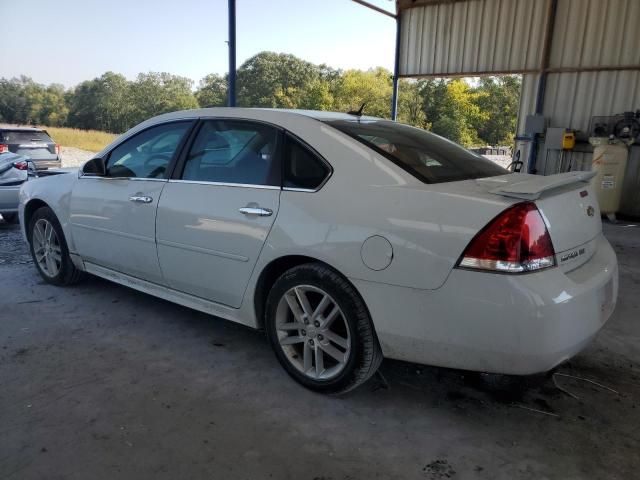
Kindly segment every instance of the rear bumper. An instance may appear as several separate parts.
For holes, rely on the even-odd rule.
[[[52,168],[60,168],[61,166],[61,161],[59,158],[55,160],[32,160],[36,168],[36,170],[44,170]]]
[[[618,289],[618,270],[616,256],[608,241],[601,234],[594,254],[588,262],[573,271],[564,273],[557,267],[529,275],[504,275],[454,269],[444,285],[436,290],[426,291],[353,280],[368,306],[385,356],[392,358],[432,365],[495,373],[525,375],[546,372],[574,355],[589,343],[609,318],[615,307]]]

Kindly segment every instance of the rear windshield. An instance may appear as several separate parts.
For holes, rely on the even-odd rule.
[[[19,131],[3,130],[0,134],[4,143],[11,144],[16,144],[38,142],[42,142],[51,143],[52,141],[50,137],[44,132],[40,131]]]
[[[503,175],[511,172],[483,157],[470,151],[451,141],[421,129],[385,120],[355,120],[333,120],[326,123],[348,135],[386,157],[424,183],[439,183]]]

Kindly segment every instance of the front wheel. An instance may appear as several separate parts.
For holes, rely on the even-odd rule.
[[[43,279],[49,283],[57,285],[68,285],[78,282],[84,273],[76,268],[70,256],[62,228],[56,216],[49,207],[40,207],[33,215],[29,222],[28,230],[27,230],[31,254],[36,267]]]
[[[280,363],[293,378],[307,388],[323,393],[344,393],[360,385],[376,372],[382,360],[382,353],[366,306],[352,285],[343,277],[333,270],[321,264],[304,264],[288,270],[275,283],[268,296],[266,310],[266,327],[267,335]]]

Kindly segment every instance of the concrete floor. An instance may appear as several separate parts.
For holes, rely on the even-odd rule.
[[[62,289],[46,285],[35,272],[16,228],[0,223],[0,479],[187,479],[396,479],[584,479],[639,479],[640,457],[640,226],[606,225],[606,233],[618,252],[621,270],[620,300],[613,317],[593,344],[559,371],[597,381],[619,392],[613,392],[590,383],[566,377],[556,377],[557,383],[579,398],[563,393],[548,380],[530,384],[522,393],[507,394],[490,389],[473,374],[386,361],[381,368],[389,388],[376,378],[344,398],[323,397],[302,389],[284,374],[261,334],[95,278],[73,288]]]

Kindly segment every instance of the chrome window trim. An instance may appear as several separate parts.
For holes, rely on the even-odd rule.
[[[114,177],[100,176],[88,174],[84,174],[80,173],[78,177],[80,179],[96,179],[110,181],[120,180],[141,181],[163,182],[167,182],[167,179],[152,178],[136,177]]]
[[[183,183],[187,184],[208,185],[215,186],[232,187],[249,188],[271,190],[280,190],[283,189],[279,186],[268,185],[250,184],[231,183],[221,182],[197,181],[191,180],[173,179],[169,179],[168,182],[171,183]]]
[[[301,192],[310,193],[314,193],[318,191],[319,189],[314,190],[314,189],[295,188],[293,187],[283,187],[282,191]]]

